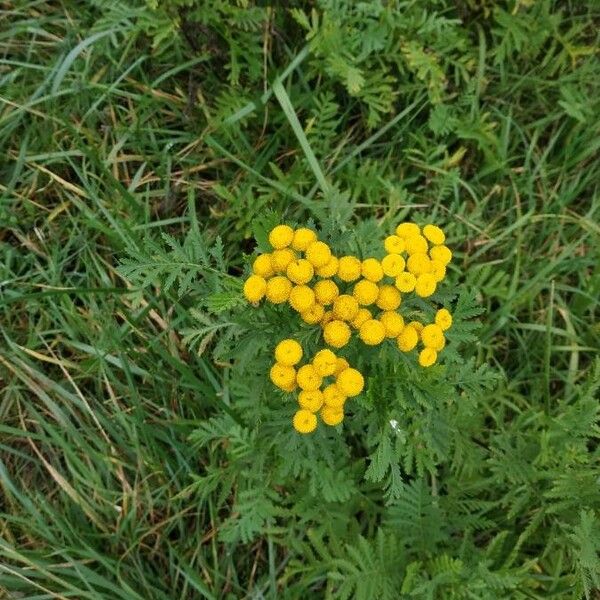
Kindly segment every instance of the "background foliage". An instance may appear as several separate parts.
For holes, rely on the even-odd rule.
[[[599,406],[599,119],[598,8],[595,2],[448,0],[365,2],[321,0],[285,10],[226,0],[52,2],[11,0],[0,3],[0,501],[0,595],[9,598],[597,598],[600,585]],[[369,253],[375,238],[404,218],[443,224],[456,255],[445,295],[459,317],[444,364],[425,374],[396,352],[371,350],[368,387],[341,431],[329,430],[301,440],[290,428],[291,405],[274,392],[266,377],[274,337],[296,331],[313,348],[316,334],[273,307],[252,311],[239,301],[240,281],[256,242],[264,246],[266,230],[279,220],[316,224],[339,249]]]

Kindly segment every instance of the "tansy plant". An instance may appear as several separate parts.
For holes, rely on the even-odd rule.
[[[432,323],[410,318],[401,311],[403,295],[413,294],[422,299],[430,298],[446,275],[446,268],[452,257],[452,252],[445,244],[445,233],[437,226],[429,223],[421,228],[417,223],[405,222],[397,226],[394,233],[383,240],[383,257],[336,256],[328,244],[319,239],[316,232],[308,228],[294,229],[288,225],[278,225],[270,231],[269,238],[272,252],[258,255],[252,265],[252,273],[245,281],[243,290],[247,301],[258,307],[262,300],[275,304],[287,304],[307,324],[320,328],[322,348],[308,361],[301,365],[305,354],[301,343],[294,339],[283,339],[274,348],[274,363],[270,371],[270,379],[275,386],[287,393],[297,393],[299,408],[291,419],[297,432],[305,434],[313,432],[317,427],[319,415],[324,424],[334,426],[343,422],[346,400],[361,394],[365,384],[363,373],[349,364],[347,359],[334,353],[348,344],[353,334],[366,346],[376,346],[383,343],[394,343],[399,351],[409,353],[419,347],[417,362],[423,369],[434,365],[446,344],[444,332],[452,326],[452,317],[447,307],[436,308]]]

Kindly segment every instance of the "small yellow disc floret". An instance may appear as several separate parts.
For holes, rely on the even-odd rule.
[[[363,279],[355,284],[352,293],[360,305],[367,306],[372,304],[376,301],[379,294],[379,288],[377,284],[369,280]]]
[[[337,257],[331,256],[328,262],[324,265],[318,268],[316,268],[316,272],[318,276],[323,277],[332,277],[336,275],[338,270],[338,264],[339,262]]]
[[[308,410],[304,409],[299,409],[295,414],[293,418],[293,426],[296,431],[303,434],[307,434],[312,432],[316,429],[317,425],[317,416]]]
[[[403,257],[397,254],[388,254],[382,259],[381,263],[383,271],[385,275],[391,277],[395,277],[404,270],[405,266],[405,261]]]
[[[337,357],[336,362],[336,367],[334,372],[334,376],[338,376],[341,372],[349,367],[349,363],[348,362],[345,358],[341,357]]]
[[[271,254],[261,254],[254,260],[252,268],[254,274],[258,275],[264,278],[268,278],[272,276],[274,272],[271,261]]]
[[[438,351],[442,350],[445,345],[445,338],[442,329],[436,324],[426,325],[420,333],[424,346]]]
[[[425,273],[418,276],[415,287],[415,293],[420,297],[425,298],[431,296],[435,292],[437,285],[436,280],[433,274],[429,273]]]
[[[385,238],[384,243],[384,247],[386,251],[390,254],[401,254],[405,249],[405,240],[397,235],[392,235]]]
[[[411,326],[406,326],[399,335],[397,339],[397,344],[399,349],[403,352],[408,352],[415,348],[418,342],[419,337],[417,331]]]
[[[306,390],[302,390],[298,396],[298,402],[301,408],[308,410],[313,413],[318,411],[323,404],[323,393],[319,390],[314,390],[310,391]]]
[[[329,376],[334,374],[336,367],[337,357],[330,349],[324,349],[317,352],[313,358],[312,363],[316,371],[323,377]]]
[[[450,313],[447,309],[443,308],[437,311],[435,318],[435,323],[444,331],[448,330],[451,327],[453,319]]]
[[[353,397],[359,395],[363,389],[364,385],[364,379],[361,373],[357,370],[353,368],[347,368],[340,373],[337,377],[336,382],[342,393],[349,397]]]
[[[344,417],[344,413],[342,409],[338,409],[331,407],[325,405],[321,410],[320,413],[321,418],[326,425],[331,426],[335,426],[339,424],[343,421]]]
[[[362,264],[360,260],[353,256],[344,256],[339,259],[337,275],[343,282],[351,282],[357,280],[361,275]]]
[[[391,285],[382,285],[380,288],[378,297],[376,303],[379,308],[385,311],[395,310],[401,305],[401,295],[397,288]]]
[[[416,283],[416,278],[414,274],[407,272],[402,272],[396,277],[395,284],[396,288],[403,293],[407,293],[411,292],[415,289]]]
[[[429,252],[430,257],[434,260],[438,261],[445,265],[449,264],[452,258],[452,252],[447,246],[443,245],[439,245],[431,248]]]
[[[380,262],[374,258],[367,258],[362,262],[361,271],[362,276],[367,280],[376,283],[382,279],[384,275],[383,269]]]
[[[286,273],[288,278],[294,283],[299,284],[306,284],[311,280],[314,274],[314,267],[310,262],[304,259],[297,259],[288,264]]]
[[[359,309],[359,305],[357,300],[355,297],[344,294],[337,297],[334,301],[332,309],[335,317],[344,321],[350,321],[355,317]]]
[[[325,325],[323,329],[323,334],[325,342],[330,346],[336,348],[340,348],[346,345],[350,339],[351,331],[348,325],[344,321],[336,320],[332,320]]]
[[[271,263],[273,271],[278,273],[285,272],[289,264],[297,258],[294,251],[289,248],[275,250],[270,256],[271,258]]]
[[[322,378],[312,364],[306,364],[299,368],[296,377],[296,381],[301,390],[312,391],[319,389],[322,383]]]
[[[324,315],[325,311],[323,306],[316,301],[309,309],[301,313],[300,314],[302,320],[308,324],[314,325],[321,322]]]
[[[338,286],[330,279],[326,279],[319,281],[315,284],[313,289],[315,294],[316,301],[323,305],[327,305],[332,304],[339,294]]]
[[[408,255],[412,255],[417,253],[421,253],[426,254],[428,250],[428,244],[426,238],[420,235],[416,236],[411,236],[406,238],[405,243],[406,251]]]
[[[300,362],[303,355],[303,351],[301,345],[296,340],[290,339],[285,339],[280,342],[277,345],[274,353],[277,363],[287,366],[293,366]]]
[[[367,345],[375,345],[379,344],[384,340],[386,333],[384,325],[378,320],[374,319],[371,319],[366,321],[360,326],[359,335],[362,341]]]
[[[291,391],[294,389],[296,381],[296,372],[294,368],[290,366],[275,363],[270,370],[270,379],[276,386],[285,391]]]
[[[317,269],[324,266],[330,261],[332,254],[328,245],[321,241],[314,241],[308,245],[305,254],[306,259]]]
[[[418,275],[430,272],[432,268],[431,261],[427,254],[423,253],[416,253],[409,256],[409,257],[406,263],[406,267],[409,272]]]
[[[363,323],[364,323],[372,318],[372,314],[370,310],[365,308],[361,308],[351,322],[352,327],[359,330]]]
[[[254,303],[259,302],[264,296],[267,290],[267,283],[263,277],[256,275],[251,275],[244,283],[243,291],[244,295],[249,302]]]
[[[381,322],[385,329],[385,335],[389,338],[397,338],[404,327],[404,320],[402,316],[395,311],[385,311],[379,315],[378,320]]]
[[[321,319],[321,325],[323,328],[330,322],[334,320],[334,316],[332,311],[325,311]]]
[[[323,401],[325,405],[338,409],[342,408],[347,398],[338,385],[334,384],[329,384],[323,391]]]
[[[292,248],[297,251],[305,251],[309,244],[317,240],[317,236],[315,232],[307,228],[299,228],[294,232],[293,239],[291,243]]]
[[[441,261],[435,260],[430,261],[431,268],[431,272],[437,282],[441,282],[445,278],[446,274],[446,267]]]
[[[423,323],[420,322],[416,320],[412,320],[408,325],[412,327],[416,330],[418,334],[420,334],[424,327]]]
[[[396,231],[396,235],[403,238],[416,236],[421,234],[420,227],[416,224],[411,222],[404,222],[397,226]]]
[[[423,367],[427,367],[432,366],[436,362],[437,358],[437,353],[433,348],[426,347],[419,353],[418,362]]]
[[[305,312],[311,308],[315,302],[315,295],[313,291],[309,286],[303,285],[293,286],[289,296],[289,304],[299,313]]]
[[[438,245],[444,244],[445,240],[445,234],[441,228],[432,224],[424,225],[423,232],[424,237],[428,240],[433,244]]]
[[[290,226],[286,225],[278,225],[270,232],[269,237],[269,241],[271,245],[274,249],[282,249],[288,247],[292,242],[294,235],[294,230]]]

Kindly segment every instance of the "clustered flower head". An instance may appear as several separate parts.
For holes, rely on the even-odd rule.
[[[363,259],[349,255],[336,257],[326,243],[319,240],[315,232],[307,228],[294,229],[287,225],[278,225],[268,234],[272,252],[259,255],[253,262],[252,273],[244,283],[244,295],[249,302],[256,305],[264,299],[274,304],[288,303],[306,324],[321,326],[324,343],[335,350],[344,347],[354,334],[367,346],[375,346],[391,338],[401,352],[409,353],[419,346],[418,362],[423,368],[432,366],[445,346],[445,331],[452,326],[452,316],[446,308],[439,308],[432,323],[422,323],[416,319],[407,323],[399,310],[404,296],[413,293],[422,298],[430,298],[446,275],[446,269],[452,258],[452,253],[445,243],[445,233],[437,226],[429,223],[423,227],[411,222],[404,222],[397,226],[394,234],[387,236],[382,244],[385,254],[381,259],[370,257]],[[317,426],[317,412],[325,424],[335,426],[344,419],[343,407],[347,398],[360,394],[364,385],[363,375],[329,349],[319,350],[310,363],[297,367],[303,356],[302,346],[295,340],[286,338],[275,349],[275,363],[270,372],[271,381],[283,391],[293,392],[300,388],[298,399],[300,408],[293,417],[294,428],[301,433],[311,433]]]

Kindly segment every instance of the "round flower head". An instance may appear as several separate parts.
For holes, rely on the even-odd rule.
[[[299,409],[295,414],[293,418],[293,426],[296,431],[303,434],[307,434],[312,432],[316,429],[317,425],[317,416],[308,410],[304,409]]]
[[[331,426],[335,426],[341,423],[344,418],[344,414],[342,409],[336,409],[332,407],[326,405],[321,409],[320,414],[321,418],[326,425]]]
[[[323,403],[323,393],[319,390],[308,391],[303,389],[298,396],[298,402],[300,407],[313,413],[318,411],[321,407]]]
[[[364,379],[362,375],[358,370],[351,368],[347,368],[338,375],[336,380],[336,384],[345,395],[349,397],[353,397],[359,395],[363,389],[364,385]]]
[[[379,345],[384,339],[386,334],[384,325],[379,320],[373,319],[369,319],[360,326],[359,335],[360,339],[367,345]]]
[[[430,272],[432,268],[431,261],[427,254],[423,253],[417,253],[410,255],[406,263],[406,267],[409,272],[417,276],[421,274]],[[289,266],[288,268],[288,274],[289,272]]]
[[[427,367],[432,366],[436,362],[437,358],[437,353],[433,348],[426,347],[419,353],[418,362],[423,367]]]
[[[292,248],[297,251],[305,251],[309,244],[317,240],[317,236],[315,232],[307,228],[299,228],[294,232],[293,239],[291,243]]]
[[[271,245],[274,249],[282,249],[288,247],[292,242],[294,235],[294,230],[290,226],[284,225],[278,225],[270,232],[269,237],[269,241]]]
[[[392,254],[401,254],[405,249],[405,243],[404,239],[396,235],[391,235],[386,237],[384,241],[384,247],[387,253]]]
[[[378,319],[384,327],[386,337],[391,338],[397,338],[404,327],[404,320],[402,316],[395,311],[385,311],[379,315]]]
[[[249,302],[254,303],[259,302],[264,296],[267,290],[267,283],[264,278],[257,275],[252,275],[244,282],[243,292],[245,297]]]
[[[288,278],[294,283],[299,284],[306,284],[311,280],[314,274],[314,268],[311,263],[304,259],[297,259],[288,264],[286,273]]]
[[[330,279],[326,279],[319,281],[315,284],[313,289],[315,294],[316,301],[323,305],[327,305],[332,304],[339,294],[338,286]]]
[[[326,406],[329,406],[337,409],[341,409],[346,401],[347,397],[342,391],[336,384],[329,384],[323,391],[323,401]]]
[[[424,327],[423,323],[419,322],[420,321],[412,320],[408,325],[412,327],[416,330],[418,334],[420,334]]]
[[[349,326],[344,321],[336,320],[332,320],[325,325],[323,329],[324,341],[330,346],[336,348],[340,348],[346,345],[350,338],[351,332]]]
[[[341,372],[349,367],[349,363],[348,362],[345,358],[341,357],[337,357],[336,362],[336,367],[334,372],[334,376],[338,376]]]
[[[372,317],[372,312],[365,308],[361,308],[351,322],[352,327],[359,330],[363,323],[373,318]]]
[[[383,270],[381,264],[377,259],[373,258],[367,258],[362,262],[361,269],[361,273],[364,278],[369,281],[376,283],[382,279],[384,275]]]
[[[289,296],[289,303],[296,311],[301,313],[310,309],[315,302],[315,295],[313,291],[309,286],[303,285],[293,286]]]
[[[376,303],[379,308],[385,311],[395,310],[401,305],[401,297],[400,293],[396,287],[389,285],[382,285],[380,288],[378,297]]]
[[[323,306],[316,301],[309,309],[301,313],[300,314],[302,320],[308,324],[313,325],[321,322],[324,315],[325,311]]]
[[[275,304],[280,304],[286,302],[290,295],[292,288],[292,283],[285,277],[279,275],[268,280],[266,290],[266,296],[269,301]]]
[[[313,358],[312,363],[317,373],[323,377],[329,376],[334,374],[336,366],[337,358],[331,350],[327,349],[324,349],[317,352]]]
[[[297,258],[294,251],[288,248],[275,250],[271,255],[271,263],[273,271],[278,273],[285,272],[289,264]]]
[[[417,253],[421,253],[426,254],[428,250],[428,244],[426,238],[420,235],[416,236],[406,237],[405,243],[406,251],[408,255],[412,255]]]
[[[296,377],[296,381],[301,390],[312,391],[319,389],[322,383],[322,378],[312,364],[306,364],[299,368]]]
[[[328,262],[323,266],[316,268],[316,272],[318,276],[323,277],[332,277],[336,275],[338,270],[338,266],[339,262],[337,257],[331,256]]]
[[[334,320],[334,316],[332,311],[325,311],[321,319],[321,325],[323,328],[329,323]]]
[[[255,275],[258,275],[266,279],[272,276],[274,272],[271,261],[271,254],[261,254],[254,260],[252,268]]]
[[[444,331],[450,328],[452,324],[452,317],[450,313],[447,309],[443,308],[437,311],[435,318],[435,323]]]
[[[340,279],[345,282],[351,282],[357,280],[361,274],[362,264],[360,260],[353,256],[344,256],[339,259],[338,266],[338,270],[337,274]]]
[[[363,279],[355,284],[352,293],[360,305],[366,306],[372,304],[376,301],[379,294],[379,288],[377,284],[369,280]]]
[[[287,366],[293,366],[300,362],[303,355],[303,351],[301,345],[296,340],[290,339],[284,339],[277,345],[274,352],[277,363]]]
[[[405,267],[405,261],[403,257],[397,254],[388,254],[382,259],[381,264],[383,271],[385,275],[391,277],[395,277],[403,271]]]
[[[411,222],[404,222],[397,226],[396,231],[396,235],[404,238],[409,237],[413,237],[421,234],[420,227],[416,224]]]
[[[408,352],[415,348],[418,342],[419,337],[417,332],[414,328],[410,326],[406,326],[399,335],[397,339],[397,344],[399,349],[403,352]]]
[[[415,293],[420,297],[425,298],[431,296],[435,292],[437,285],[435,278],[432,273],[425,273],[418,276],[415,288]]]
[[[416,278],[414,274],[407,272],[402,272],[396,277],[395,284],[396,288],[403,293],[407,293],[411,292],[415,289],[416,283]]]
[[[433,244],[438,245],[444,244],[445,240],[445,235],[441,228],[432,224],[426,224],[423,229],[423,236]]]
[[[442,245],[438,245],[431,248],[429,252],[431,259],[438,261],[445,265],[449,264],[452,258],[452,253],[450,249],[446,246]]]
[[[344,294],[337,297],[334,301],[332,309],[335,317],[344,321],[350,321],[355,317],[359,309],[358,301],[352,296]]]
[[[430,324],[425,326],[420,333],[421,339],[425,347],[431,348],[437,351],[442,350],[445,345],[445,338],[442,330],[437,324]]]
[[[329,246],[323,242],[319,241],[314,241],[307,246],[305,253],[306,259],[317,269],[327,264],[330,260],[332,255]]]
[[[293,367],[275,363],[270,370],[270,379],[276,386],[285,391],[290,391],[294,389],[296,381],[296,372]]]
[[[431,260],[430,262],[431,268],[431,272],[437,282],[441,282],[445,278],[446,274],[446,266],[441,262],[437,260]]]

